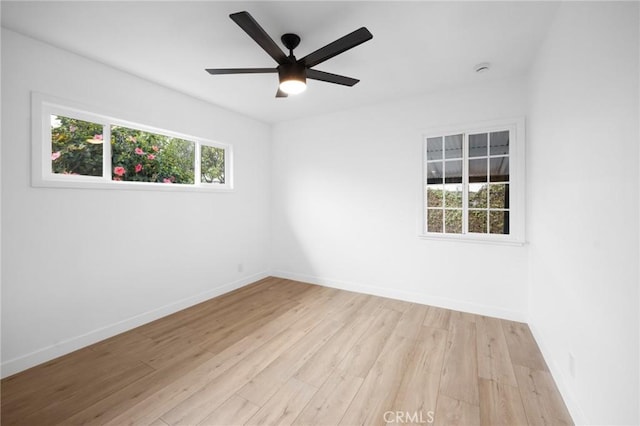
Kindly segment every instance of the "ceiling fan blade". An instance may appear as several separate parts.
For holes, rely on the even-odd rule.
[[[306,74],[307,74],[307,78],[321,81],[343,85],[348,86],[353,86],[360,81],[360,80],[344,76],[321,71],[312,69],[307,69]]]
[[[276,98],[284,98],[288,97],[288,94],[280,89],[279,87],[278,90],[276,94]]]
[[[304,63],[308,67],[312,67],[350,49],[359,45],[373,38],[372,34],[364,27],[359,29],[323,47],[313,52],[298,61]]]
[[[224,69],[205,69],[208,73],[213,75],[234,74],[245,74],[268,73],[276,73],[278,69],[274,68],[228,68]]]
[[[247,11],[243,11],[241,12],[230,14],[230,18],[237,24],[258,44],[279,64],[287,63],[288,61],[287,56],[266,32]]]

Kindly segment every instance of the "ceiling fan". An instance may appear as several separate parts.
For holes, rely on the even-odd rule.
[[[356,79],[313,69],[311,68],[329,59],[369,40],[374,36],[364,27],[342,37],[300,59],[296,59],[293,52],[300,42],[300,36],[290,33],[282,35],[281,40],[283,44],[289,51],[289,57],[284,53],[273,40],[247,11],[230,14],[231,19],[237,24],[278,63],[276,68],[245,68],[205,69],[211,75],[231,74],[279,73],[279,86],[276,96],[278,98],[300,93],[306,89],[306,78],[348,86],[352,86],[360,81]]]

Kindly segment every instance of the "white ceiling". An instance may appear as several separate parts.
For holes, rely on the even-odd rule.
[[[557,9],[557,2],[345,2],[341,1],[301,2],[173,2],[155,1],[133,2],[1,2],[2,26],[53,44],[174,89],[269,123],[330,112],[491,79],[499,79],[526,73]],[[294,53],[299,58],[362,26],[366,26],[373,34],[373,39],[316,67],[321,70],[361,79],[360,83],[351,88],[309,80],[307,91],[300,95],[276,100],[277,74],[210,76],[203,68],[248,67],[272,67],[276,63],[229,18],[229,13],[247,10],[279,45],[282,33],[293,32],[301,36],[302,41]],[[486,61],[493,63],[490,73],[476,74],[473,70],[474,64]]]

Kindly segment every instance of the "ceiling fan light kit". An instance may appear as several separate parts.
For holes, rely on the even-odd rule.
[[[247,11],[230,14],[231,19],[237,24],[279,64],[276,68],[244,68],[222,69],[205,69],[211,75],[232,74],[278,73],[279,79],[279,85],[276,97],[280,98],[301,93],[306,89],[306,82],[307,78],[351,87],[360,81],[356,79],[313,69],[311,68],[321,63],[369,40],[374,36],[364,27],[357,30],[315,51],[301,59],[297,60],[293,54],[293,50],[299,45],[301,39],[298,35],[290,33],[284,34],[281,38],[283,44],[289,51],[288,57]]]
[[[280,83],[278,88],[289,95],[293,95],[301,93],[306,89],[306,69],[303,65],[296,63],[290,64],[282,64],[277,67]]]

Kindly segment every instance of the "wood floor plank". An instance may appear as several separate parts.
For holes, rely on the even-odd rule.
[[[101,380],[109,380],[109,376],[128,370],[132,376],[136,375],[143,376],[149,373],[149,368],[136,361],[128,360],[120,356],[107,353],[99,353],[83,351],[77,355],[82,357],[77,365],[69,364],[62,362],[46,366],[42,368],[44,374],[49,372],[52,376],[34,377],[26,382],[39,385],[26,390],[23,386],[15,386],[19,389],[13,395],[10,387],[3,386],[2,411],[2,420],[6,425],[18,420],[18,422],[43,410],[61,409],[59,401],[73,401],[74,397]],[[90,354],[89,359],[84,356]]]
[[[268,291],[279,285],[282,280],[277,278],[270,277],[258,282],[199,304],[144,325],[133,330],[151,337],[161,336],[166,333],[181,327],[201,321],[210,322],[219,318],[223,318],[236,311],[238,307],[244,307],[259,303],[261,297],[265,297]]]
[[[256,405],[237,395],[233,395],[207,417],[198,424],[204,426],[217,425],[244,425],[260,408],[260,406]]]
[[[281,317],[265,324],[259,329],[243,338],[237,342],[209,359],[166,385],[158,387],[146,387],[135,394],[135,398],[129,398],[124,407],[121,402],[118,407],[120,417],[131,420],[140,417],[143,422],[156,415],[158,416],[166,411],[166,407],[175,405],[213,380],[253,352],[260,349],[271,339],[276,336],[292,322],[296,323],[301,316],[307,316],[311,313],[296,306]],[[111,418],[112,410],[100,414],[100,421],[104,423]]]
[[[343,325],[332,321],[326,321],[319,324],[308,333],[287,351],[259,373],[240,389],[237,394],[257,405],[262,406],[295,374],[297,370],[309,360]]]
[[[384,414],[387,409],[398,416],[392,424],[483,424],[572,425],[572,421],[527,325],[483,316],[356,293],[271,277],[192,307],[2,380],[1,416],[3,425],[173,425],[298,424],[302,425],[385,424]]]
[[[529,328],[526,324],[505,320],[501,320],[502,325],[510,355],[511,360],[514,365],[518,365],[542,371],[548,371],[548,368]]]
[[[413,304],[413,303],[401,300],[388,298],[383,298],[383,308],[395,310],[401,313],[406,312]]]
[[[283,387],[265,403],[259,411],[246,422],[246,425],[254,425],[258,426],[269,425],[288,425],[292,424],[317,391],[318,389],[294,378],[290,378]]]
[[[120,391],[114,393],[89,406],[81,407],[76,414],[65,420],[63,424],[74,425],[103,425],[150,397],[155,393],[172,385],[186,375],[197,369],[200,365],[209,361],[214,355],[206,356],[206,354],[200,358],[189,363],[179,363],[155,372],[121,388]]]
[[[481,426],[480,415],[480,411],[479,406],[462,401],[440,394],[438,400],[435,416],[435,425],[458,426]]]
[[[367,375],[340,422],[341,425],[352,425],[359,424],[368,425],[384,423],[384,413],[390,410],[402,380],[403,374],[406,370],[415,345],[417,341],[400,336],[391,336],[379,356]],[[380,392],[380,389],[385,389],[385,392]]]
[[[141,362],[135,365],[127,368],[118,368],[94,381],[81,387],[77,387],[75,392],[65,399],[60,396],[53,398],[50,404],[43,408],[34,412],[27,414],[19,419],[19,423],[36,425],[53,424],[61,422],[75,414],[79,407],[93,404],[110,395],[119,390],[121,387],[140,379],[151,374],[155,370]],[[11,424],[11,419],[3,419],[3,424]]]
[[[574,424],[550,373],[546,371],[533,370],[526,367],[518,366],[514,367],[526,415],[530,425],[572,425]]]
[[[496,381],[515,387],[518,385],[515,377],[509,352],[501,323],[499,319],[486,317],[482,316],[476,321],[477,339],[478,369],[479,377]]]
[[[423,326],[420,332],[407,366],[402,376],[402,380],[390,411],[410,413],[412,420],[420,419],[424,420],[433,419],[436,407],[447,335],[445,330]],[[411,421],[406,421],[406,424],[411,424]]]
[[[247,314],[233,323],[222,324],[218,327],[204,332],[206,342],[200,345],[203,349],[213,353],[217,353],[241,339],[244,335],[249,334],[258,329],[265,323],[285,313],[298,303],[290,301],[285,303],[279,302],[274,302],[271,304],[260,307],[253,312]]]
[[[528,424],[518,388],[496,381],[485,379],[479,379],[480,401],[480,417],[482,425],[509,426],[524,425]]]
[[[453,310],[451,310],[450,319],[452,321],[466,321],[476,323],[480,316],[465,312]]]
[[[429,306],[425,317],[424,324],[426,326],[448,330],[449,328],[451,315],[452,311],[445,309],[433,306]]]
[[[428,309],[425,305],[409,304],[404,311],[394,331],[394,334],[409,338],[415,338],[420,332]]]
[[[330,376],[312,398],[305,408],[295,420],[293,424],[304,426],[319,425],[335,425],[339,423],[354,397],[360,388],[364,380],[363,378],[350,375],[340,370],[333,370]]]
[[[296,372],[295,377],[313,386],[320,387],[327,378],[352,349],[365,333],[372,325],[369,317],[364,316],[359,316],[336,332],[325,345],[321,348]]]
[[[335,321],[341,322],[347,324],[356,321],[363,317],[368,317],[370,322],[371,319],[363,309],[371,296],[358,294],[354,293],[346,292],[345,297],[340,304],[331,305],[327,307],[327,316]]]
[[[303,337],[304,333],[296,330],[286,329],[263,346],[260,351],[255,351],[248,355],[242,362],[235,365],[202,388],[198,389],[188,397],[173,407],[164,407],[167,411],[161,417],[171,425],[196,424],[200,422],[223,403],[232,394],[236,392],[250,380]]]
[[[474,323],[465,321],[455,321],[450,323],[440,386],[440,392],[452,398],[467,402],[477,406],[479,403],[478,388],[478,380],[476,350],[476,327]]]
[[[398,322],[402,314],[393,310],[382,309],[379,314],[374,320],[368,330],[348,352],[338,367],[352,375],[365,378],[370,369],[386,344]]]

